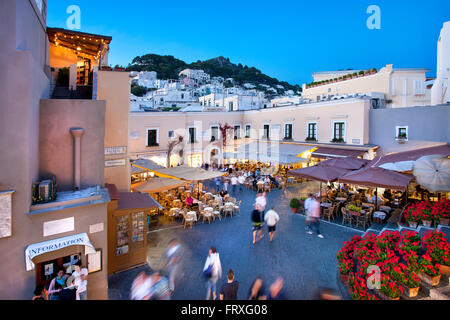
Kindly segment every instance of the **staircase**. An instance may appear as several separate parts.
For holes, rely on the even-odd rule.
[[[55,86],[51,98],[54,99],[85,99],[89,100],[92,99],[92,86],[77,86],[77,88],[75,91],[71,91],[68,87],[59,86]]]

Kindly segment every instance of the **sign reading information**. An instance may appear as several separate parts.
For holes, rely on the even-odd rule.
[[[10,237],[12,234],[12,195],[15,191],[0,191],[0,238]]]

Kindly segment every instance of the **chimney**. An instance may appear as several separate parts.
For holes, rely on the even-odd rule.
[[[80,190],[81,184],[81,137],[82,137],[84,133],[84,129],[82,128],[71,128],[70,131],[74,139],[74,189],[76,190]]]

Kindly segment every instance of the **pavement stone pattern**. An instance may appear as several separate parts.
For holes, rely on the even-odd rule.
[[[256,196],[256,192],[246,189],[231,195],[242,201],[241,216],[223,218],[210,224],[198,222],[192,229],[184,229],[179,222],[165,223],[157,228],[152,228],[148,235],[148,265],[143,266],[109,276],[109,299],[128,299],[131,284],[135,276],[143,270],[158,270],[162,265],[161,256],[171,238],[178,238],[184,249],[184,257],[172,300],[203,300],[206,296],[206,282],[203,277],[203,268],[210,246],[215,246],[220,256],[224,276],[218,282],[218,290],[225,281],[227,272],[231,267],[235,274],[235,278],[239,283],[238,300],[247,300],[250,286],[255,277],[259,274],[263,276],[266,288],[280,275],[284,280],[284,293],[288,300],[308,300],[315,299],[320,287],[325,287],[337,290],[337,271],[336,253],[342,246],[344,241],[348,241],[353,235],[363,235],[362,231],[327,222],[321,222],[321,231],[325,238],[321,239],[315,235],[310,235],[305,232],[305,216],[300,214],[292,214],[289,207],[289,202],[293,194],[298,194],[314,187],[307,188],[303,185],[292,185],[287,187],[286,192],[276,189],[267,194],[268,202],[266,212],[273,206],[280,216],[280,221],[277,227],[277,235],[270,244],[266,225],[263,229],[265,237],[254,245],[252,243],[252,234],[250,216]]]

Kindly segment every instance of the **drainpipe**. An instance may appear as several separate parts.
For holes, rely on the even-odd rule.
[[[81,184],[81,138],[84,134],[84,129],[82,128],[71,128],[70,131],[74,139],[74,189],[76,190],[80,190]]]

